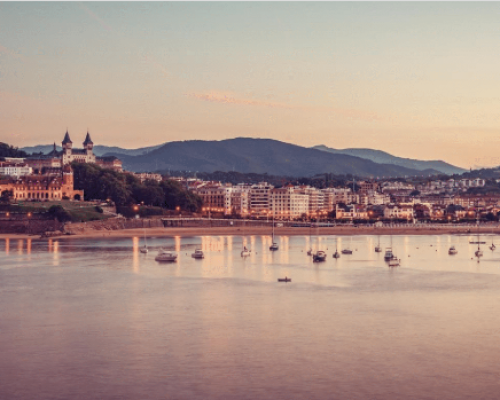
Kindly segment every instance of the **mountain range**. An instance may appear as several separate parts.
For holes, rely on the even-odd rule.
[[[353,149],[337,150],[322,146],[307,148],[270,139],[235,138],[218,141],[207,141],[197,140],[169,142],[160,145],[135,149],[123,149],[118,147],[94,146],[94,153],[99,156],[114,155],[122,160],[124,169],[136,172],[166,170],[207,172],[222,171],[236,171],[244,173],[267,173],[275,175],[298,176],[311,176],[323,173],[344,174],[352,174],[365,177],[384,176],[389,177],[417,175],[433,175],[441,173],[460,173],[465,170],[441,161],[421,161],[396,157],[382,151],[367,149]],[[40,152],[47,153],[53,149],[53,144],[22,148],[26,152]]]
[[[377,163],[397,165],[422,171],[429,169],[433,169],[441,172],[445,174],[460,174],[466,171],[465,169],[457,167],[442,161],[434,160],[424,161],[394,156],[384,151],[362,148],[333,149],[323,145],[313,146],[313,148],[335,154],[345,154],[370,160]]]

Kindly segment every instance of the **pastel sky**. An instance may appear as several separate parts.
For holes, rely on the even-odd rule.
[[[0,140],[19,147],[61,141],[67,127],[74,143],[83,141],[87,127],[95,143],[131,148],[160,144],[167,141],[197,139],[214,140],[243,136],[275,139],[306,146],[321,144],[336,148],[360,147],[380,149],[405,158],[441,159],[462,167],[500,165],[500,2],[469,3],[341,2],[248,2],[104,3],[100,2],[4,3],[0,4]]]

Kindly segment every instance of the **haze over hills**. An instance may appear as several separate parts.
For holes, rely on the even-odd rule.
[[[380,164],[358,157],[341,154],[332,154],[325,151],[303,147],[270,139],[235,138],[221,141],[201,141],[201,140],[169,142],[145,155],[137,156],[129,156],[113,152],[105,154],[119,156],[125,169],[133,171],[178,170],[206,172],[223,171],[236,171],[244,173],[267,173],[275,175],[304,176],[311,176],[322,173],[347,174],[354,174],[360,176],[386,176],[425,175],[436,174],[440,171],[430,169],[423,171],[390,164]]]
[[[322,145],[308,148],[269,139],[236,138],[219,141],[204,141],[198,140],[171,142],[158,145],[134,149],[98,145],[94,146],[94,153],[99,156],[114,155],[122,159],[125,169],[135,171],[180,170],[205,172],[226,171],[265,173],[280,175],[309,176],[320,173],[353,174],[361,176],[390,176],[423,175],[463,173],[465,170],[441,161],[424,161],[401,158],[379,150],[365,149],[349,149],[337,150]],[[39,152],[47,153],[53,149],[53,144],[21,148],[28,153]]]
[[[312,148],[336,154],[342,154],[354,156],[366,159],[381,164],[389,164],[401,166],[422,171],[429,169],[433,169],[441,172],[445,174],[460,174],[466,171],[465,169],[457,167],[442,161],[436,160],[425,161],[398,157],[383,151],[363,148],[334,149],[323,145],[319,145]]]
[[[96,145],[93,148],[94,153],[98,156],[102,156],[108,153],[112,153],[115,155],[129,155],[133,156],[145,154],[164,145],[162,144],[154,146],[146,147],[135,149],[126,149],[114,146],[110,146]],[[46,154],[53,150],[53,144],[48,145],[39,145],[28,147],[20,148],[30,154],[42,152],[44,154]],[[62,150],[61,146],[56,145],[57,150],[60,151]],[[76,147],[79,147],[78,143],[73,145]]]

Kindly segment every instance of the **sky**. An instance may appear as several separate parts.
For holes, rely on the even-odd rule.
[[[95,144],[134,148],[181,140],[218,140],[236,137],[270,138],[309,147],[320,144],[335,148],[370,148],[383,150],[398,156],[425,160],[440,159],[461,167],[500,166],[500,23],[500,3],[496,2],[271,2],[0,2],[0,140],[18,147],[61,142],[67,128],[76,146],[89,130]]]

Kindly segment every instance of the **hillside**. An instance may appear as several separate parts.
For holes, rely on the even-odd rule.
[[[146,155],[138,156],[128,156],[117,153],[107,153],[121,158],[125,169],[133,171],[184,170],[204,172],[225,171],[236,171],[246,173],[267,173],[276,175],[299,176],[310,176],[321,173],[348,174],[354,174],[360,176],[396,176],[437,174],[437,170],[420,171],[395,165],[377,163],[358,157],[341,154],[332,154],[328,152],[299,146],[268,139],[235,138],[221,141],[204,141],[198,140],[167,143]]]
[[[97,145],[93,148],[94,152],[97,156],[101,156],[108,155],[108,153],[112,153],[114,155],[127,155],[134,156],[141,155],[145,154],[162,146],[163,144],[159,145],[135,149],[123,149],[125,148],[107,146]],[[19,150],[22,150],[29,154],[42,152],[42,153],[46,154],[53,150],[53,144],[48,145],[40,145],[28,147],[24,147]],[[58,151],[62,150],[61,146],[57,145],[56,147]],[[80,147],[77,143],[74,147]]]
[[[459,174],[465,172],[466,170],[438,160],[426,161],[405,158],[394,156],[384,151],[361,148],[349,148],[340,150],[327,147],[323,145],[319,145],[312,148],[335,154],[343,154],[363,158],[381,164],[388,164],[401,166],[407,168],[423,171],[429,169],[433,169],[446,174]]]

